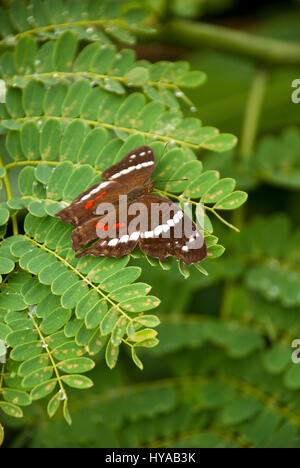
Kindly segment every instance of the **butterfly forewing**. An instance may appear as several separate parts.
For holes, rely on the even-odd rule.
[[[113,205],[119,201],[119,195],[126,195],[128,192],[128,188],[124,185],[116,181],[105,181],[94,185],[80,195],[66,208],[62,210],[54,215],[61,219],[64,222],[78,226],[84,223],[97,213],[97,209],[99,205],[104,203]]]
[[[130,152],[120,161],[103,172],[101,177],[105,180],[115,180],[131,188],[143,186],[153,173],[155,166],[155,160],[153,150],[147,146],[142,146]]]

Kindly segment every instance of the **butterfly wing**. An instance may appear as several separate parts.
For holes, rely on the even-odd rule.
[[[72,246],[75,251],[79,250],[95,239],[100,238],[92,246],[76,255],[76,257],[80,257],[88,255],[99,256],[114,257],[118,258],[128,254],[134,249],[140,236],[140,230],[135,223],[135,213],[130,213],[131,206],[134,202],[128,204],[125,202],[117,206],[115,211],[109,213],[105,216],[99,217],[94,217],[88,220],[84,224],[73,231],[72,236]],[[146,209],[145,205],[140,205],[142,209]]]
[[[178,205],[165,198],[156,195],[146,194],[141,197],[147,208],[148,216],[148,230],[141,233],[139,244],[142,251],[150,256],[163,260],[170,256],[175,256],[178,260],[182,260],[186,264],[198,263],[206,257],[207,253],[206,245],[203,236],[195,224],[188,215],[184,213]]]
[[[155,161],[154,154],[151,148],[147,146],[142,146],[130,152],[119,162],[105,170],[102,174],[102,178],[104,181],[91,187],[76,197],[70,205],[56,214],[62,221],[73,225],[78,226],[86,222],[92,215],[96,213],[98,205],[102,203],[116,203],[120,195],[126,195],[128,192],[136,187],[143,186],[146,181],[150,178],[155,166]]]
[[[73,247],[76,251],[86,246],[88,242],[100,237],[100,239],[87,249],[77,255],[77,257],[88,255],[114,257],[118,258],[130,253],[139,242],[141,250],[148,255],[163,260],[170,256],[174,256],[187,264],[197,263],[206,257],[206,247],[203,236],[189,217],[181,210],[179,206],[167,199],[156,195],[144,194],[124,207],[126,214],[121,216],[119,208],[115,213],[109,213],[106,219],[102,218],[94,218],[87,221],[84,225],[80,226],[72,233]]]
[[[129,189],[124,185],[116,181],[105,181],[94,185],[76,197],[68,207],[55,214],[55,216],[60,218],[63,222],[78,226],[83,224],[93,216],[97,211],[98,206],[103,203],[109,203],[113,204],[117,203],[120,195],[126,195]]]
[[[133,150],[126,155],[124,157],[121,161],[105,170],[102,174],[102,178],[105,180],[114,180],[123,184],[131,188],[143,186],[153,173],[155,166],[155,159],[153,151],[149,146],[142,146]]]

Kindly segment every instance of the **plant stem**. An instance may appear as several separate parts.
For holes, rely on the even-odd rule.
[[[256,70],[249,93],[245,111],[245,115],[241,133],[239,153],[241,159],[245,161],[249,159],[254,150],[254,148],[258,131],[258,126],[267,85],[268,75],[268,71],[264,68],[260,67]]]
[[[10,184],[7,174],[5,174],[4,178],[3,176],[3,181],[6,193],[7,199],[8,200],[12,199],[13,198]],[[17,216],[13,214],[12,219],[13,233],[14,235],[18,235],[18,231]],[[4,168],[5,170],[5,167],[3,163],[2,157],[0,154],[0,167]]]
[[[226,27],[187,20],[180,19],[176,19],[159,26],[157,35],[160,40],[164,42],[189,47],[187,48],[211,47],[215,49],[261,61],[265,63],[276,65],[300,65],[300,44],[256,36],[243,31],[234,30]]]
[[[49,358],[54,371],[55,375],[63,396],[65,397],[65,400],[69,400],[63,384],[54,359],[51,352],[50,351],[38,324],[32,315],[33,314],[29,314],[29,318],[31,319],[43,345],[44,345]]]
[[[181,202],[186,202],[192,204],[196,206],[199,206],[200,202],[196,202],[187,198],[181,197],[183,196],[178,196],[172,193],[157,189],[155,189],[156,192],[167,197],[174,198]],[[207,210],[211,212],[224,224],[231,229],[237,232],[240,232],[238,228],[233,225],[220,216],[213,208],[203,204],[205,210]]]
[[[231,280],[225,282],[224,287],[222,300],[220,313],[220,317],[224,320],[228,319],[230,316],[232,305],[234,290],[234,286]]]

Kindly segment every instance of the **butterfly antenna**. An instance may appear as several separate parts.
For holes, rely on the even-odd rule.
[[[164,148],[158,160],[156,168],[158,167],[166,150],[169,143],[169,141],[165,143]]]

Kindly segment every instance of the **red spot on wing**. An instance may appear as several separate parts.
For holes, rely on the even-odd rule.
[[[88,201],[84,207],[86,209],[88,209],[92,207],[94,203],[94,200],[89,200],[91,201]]]
[[[106,231],[110,229],[111,228],[125,227],[126,225],[126,223],[115,223],[115,224],[110,226],[103,223],[101,222],[99,222],[95,224],[95,228],[98,229],[102,229],[100,230]]]
[[[95,198],[97,199],[101,198],[103,196],[108,192],[106,191],[103,192],[98,196]]]
[[[86,209],[90,209],[93,205],[95,201],[96,200],[91,200],[87,202],[84,207]],[[98,196],[95,198],[97,199],[101,198],[103,196],[108,192],[106,191],[103,192]]]

